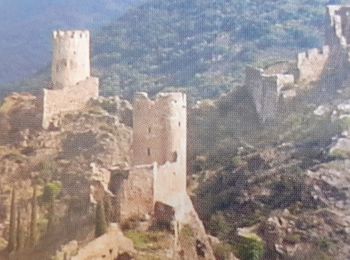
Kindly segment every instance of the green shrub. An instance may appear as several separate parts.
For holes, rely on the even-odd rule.
[[[107,229],[107,225],[105,213],[104,206],[102,202],[99,202],[97,205],[96,209],[95,228],[95,237],[98,237],[106,233]]]
[[[60,193],[62,189],[62,184],[59,182],[51,182],[45,185],[42,197],[42,201],[45,203],[48,203],[55,199]]]
[[[265,250],[264,245],[264,243],[260,240],[256,238],[244,238],[242,242],[239,246],[238,252],[240,260],[260,260],[263,258]]]
[[[165,233],[161,232],[151,232],[153,231],[144,232],[132,230],[130,230],[126,232],[126,236],[133,241],[136,250],[144,251],[147,250],[156,250],[160,248],[161,248],[160,242],[161,243],[163,239],[164,241]]]
[[[210,218],[209,227],[210,232],[221,239],[225,239],[229,233],[232,229],[232,227],[227,221],[222,213],[219,213],[215,214]]]
[[[291,234],[287,235],[284,239],[284,241],[291,244],[295,244],[300,242],[301,240],[301,236],[298,234]]]
[[[180,232],[180,236],[181,235],[188,238],[193,238],[194,236],[194,234],[192,228],[188,225],[184,225],[181,230]]]
[[[237,168],[244,165],[244,161],[242,160],[240,156],[236,156],[232,158],[232,163],[235,168]]]

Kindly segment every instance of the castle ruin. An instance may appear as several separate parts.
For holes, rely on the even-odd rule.
[[[350,68],[349,56],[350,38],[350,6],[338,5],[327,6],[327,25],[325,35],[325,45],[320,49],[313,49],[297,54],[295,63],[286,71],[281,72],[272,70],[268,67],[263,69],[247,67],[246,72],[246,76],[245,85],[252,98],[259,116],[262,122],[274,120],[279,110],[284,106],[300,92],[304,90],[315,86],[332,87],[336,88],[342,86],[348,77],[348,72]]]
[[[99,94],[99,78],[91,77],[90,70],[90,35],[89,31],[53,31],[53,56],[51,72],[51,86],[43,90],[42,104],[43,108],[43,114],[42,125],[44,129],[48,129],[50,125],[54,125],[56,117],[63,113],[83,109],[87,102],[92,98],[97,98]]]

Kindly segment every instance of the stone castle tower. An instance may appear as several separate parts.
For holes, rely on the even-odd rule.
[[[88,101],[92,98],[97,98],[99,94],[99,78],[91,77],[90,72],[90,35],[89,31],[75,31],[53,31],[53,56],[52,63],[51,86],[43,90],[43,114],[42,125],[45,130],[52,126],[59,126],[60,115],[65,113],[83,109]]]
[[[159,196],[160,201],[167,197],[162,191],[169,194],[173,191],[172,196],[177,193],[181,194],[186,192],[186,164],[187,160],[186,156],[187,152],[187,115],[186,94],[177,92],[179,93],[159,93],[155,100],[150,100],[146,93],[137,93],[134,100],[133,125],[133,166],[148,165],[156,163],[158,166],[158,174],[155,182],[154,193],[155,197]]]
[[[85,80],[90,77],[90,36],[89,31],[53,31],[53,49],[52,72],[52,82],[54,88],[58,88],[75,85],[79,82]]]
[[[123,190],[121,197],[121,218],[123,219],[140,214],[153,214],[154,206],[156,202],[160,202],[175,208],[179,213],[182,209],[186,195],[186,177],[187,169],[186,165],[187,129],[187,114],[186,95],[182,93],[160,93],[153,101],[148,97],[146,93],[137,93],[134,100],[133,125],[132,166],[129,171],[128,178],[124,183]]]
[[[180,162],[186,165],[186,96],[182,93],[160,93],[155,101],[150,100],[145,93],[138,93],[135,97],[134,104],[133,123],[134,121],[133,130],[133,164],[138,165],[151,164],[155,161],[160,165],[170,162]]]

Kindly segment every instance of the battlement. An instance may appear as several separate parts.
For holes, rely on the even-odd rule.
[[[317,48],[309,49],[308,51],[299,53],[298,56],[297,61],[298,59],[298,63],[301,62],[306,59],[313,59],[328,58],[330,53],[330,49],[329,46],[323,46],[323,47],[319,49]]]
[[[320,49],[315,48],[309,50],[305,52],[299,53],[297,56],[297,64],[298,78],[298,82],[302,83],[305,85],[309,85],[310,83],[319,81],[324,71],[330,56],[330,46],[324,46]]]
[[[56,40],[61,40],[78,39],[89,39],[90,37],[90,32],[86,30],[81,30],[63,31],[59,30],[57,31],[53,31],[53,39]]]
[[[185,106],[186,108],[186,93],[174,92],[159,93],[153,100],[149,98],[148,94],[144,92],[139,92],[135,94],[134,101],[136,108],[142,108],[142,106],[146,106],[148,108],[153,107],[154,109],[163,108],[171,106]]]
[[[134,100],[133,125],[134,129],[133,160],[133,165],[138,165],[151,164],[156,162],[160,165],[170,162],[180,161],[186,165],[186,145],[187,115],[186,94],[178,92],[176,93],[161,93],[156,96],[154,100],[151,100],[146,93],[136,93]]]
[[[64,113],[77,110],[84,108],[85,104],[92,98],[98,97],[99,91],[99,79],[90,76],[90,35],[89,31],[76,30],[70,31],[54,31],[52,36],[53,38],[53,52],[51,72],[51,83],[49,88],[43,90],[43,121],[42,119],[43,128],[47,129],[53,124],[57,116]]]

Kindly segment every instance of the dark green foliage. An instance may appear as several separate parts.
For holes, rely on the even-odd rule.
[[[17,231],[16,240],[17,238],[16,250],[19,251],[23,249],[25,240],[25,233],[24,228],[22,224],[22,219],[21,212],[20,208],[18,208],[17,223]]]
[[[43,191],[42,199],[44,203],[51,203],[53,199],[54,201],[56,198],[60,193],[62,189],[62,184],[59,182],[51,182],[47,184],[46,184],[44,188],[44,193]]]
[[[329,0],[275,0],[264,1],[256,0],[245,1],[235,0],[218,0],[214,1],[202,0],[150,0],[133,9],[123,16],[93,35],[93,61],[96,74],[101,78],[101,95],[121,95],[127,98],[131,98],[134,92],[142,90],[154,94],[162,90],[183,90],[190,93],[194,99],[215,97],[243,83],[244,69],[247,64],[255,64],[269,56],[271,61],[287,59],[294,57],[298,50],[312,47],[319,47],[322,43],[325,21],[325,7]],[[20,85],[15,88],[42,88],[37,79]],[[48,78],[41,75],[36,78]],[[48,70],[42,73],[48,75]]]
[[[152,0],[133,10],[112,24],[104,28],[94,39],[94,61],[102,75],[103,94],[121,94],[129,98],[135,90],[144,90],[154,93],[162,89],[169,89],[169,85],[178,88],[183,87],[195,97],[210,97],[217,96],[236,85],[242,78],[246,64],[255,63],[256,59],[262,56],[274,56],[279,52],[277,59],[284,59],[296,54],[296,49],[303,49],[320,46],[325,23],[325,7],[327,0],[292,0],[267,1],[253,0],[249,1],[227,0],[210,1],[206,0],[179,0],[175,1],[167,0]],[[214,78],[208,71],[214,71],[218,74]],[[284,49],[283,55],[278,50]]]
[[[36,244],[38,237],[38,230],[37,226],[38,218],[38,214],[37,195],[37,187],[36,184],[33,188],[33,193],[31,205],[31,213],[30,230],[29,239],[28,244],[29,242],[29,247],[34,247]]]
[[[16,249],[16,193],[14,187],[12,190],[11,200],[10,219],[9,236],[7,249],[10,253],[11,252]]]
[[[55,198],[56,197],[52,196],[49,202],[48,211],[48,218],[47,229],[47,233],[48,233],[52,232],[55,224]]]
[[[105,196],[103,203],[104,203],[104,207],[106,222],[108,223],[112,222],[112,213],[111,198],[109,196]]]
[[[304,176],[296,172],[283,177],[282,175],[281,180],[273,182],[272,192],[273,192],[268,203],[271,208],[287,208],[291,206],[297,202],[300,202],[303,198],[303,194],[306,189],[305,183]]]
[[[103,202],[98,202],[96,209],[95,226],[95,237],[98,237],[106,233],[107,229],[107,224],[105,212],[104,206]]]
[[[242,260],[261,260],[263,257],[265,249],[264,248],[264,243],[256,238],[244,238],[242,242],[239,246],[238,255],[239,253],[239,258]]]
[[[224,217],[223,213],[219,212],[220,213],[213,214],[210,219],[209,223],[208,228],[211,234],[218,237],[220,239],[227,239],[230,234],[234,229],[234,226],[226,220],[225,215]]]

